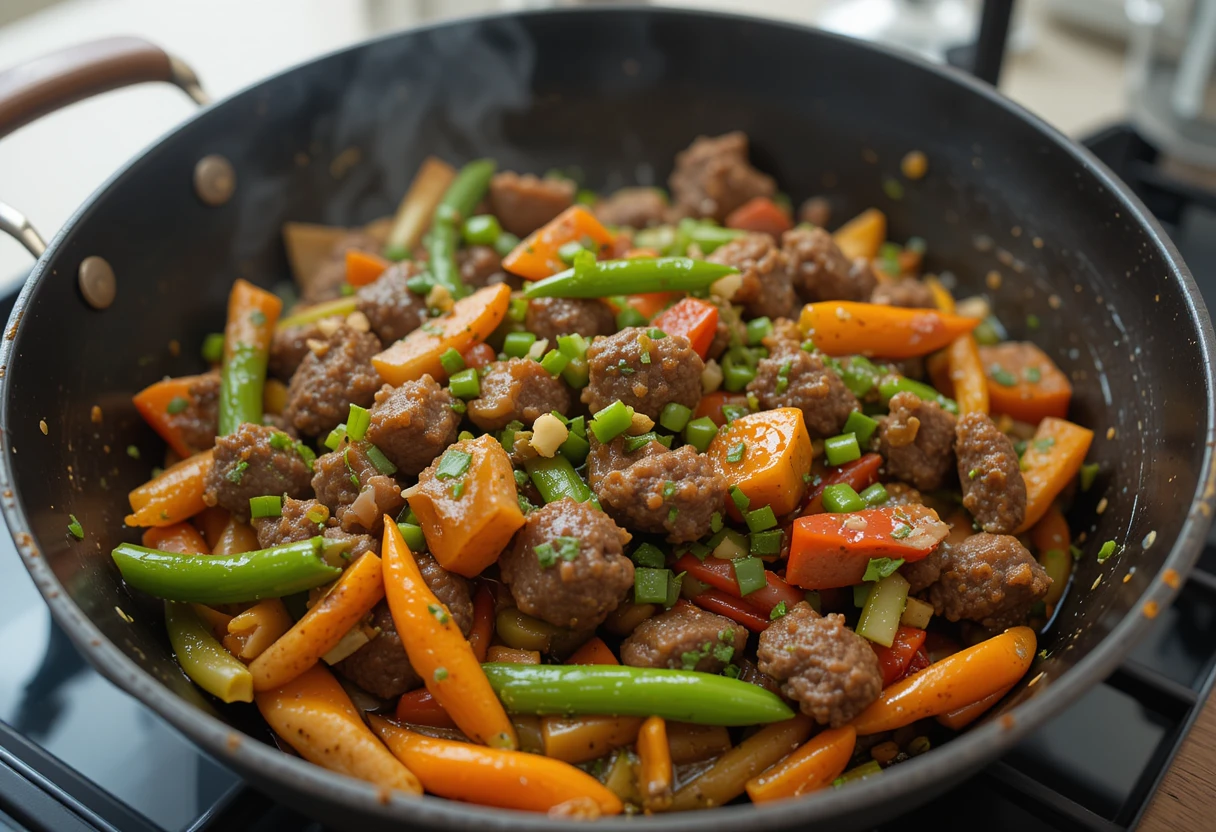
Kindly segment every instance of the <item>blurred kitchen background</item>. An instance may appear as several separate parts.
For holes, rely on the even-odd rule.
[[[1216,140],[1210,135],[1216,96],[1207,91],[1216,44],[1216,0],[1017,0],[1000,90],[1065,132],[1079,138],[1129,118],[1159,147],[1187,163],[1216,167]],[[543,0],[91,0],[0,0],[0,69],[74,43],[114,34],[138,34],[153,40],[193,65],[211,95],[219,99],[277,70],[374,35],[426,21],[499,9],[554,5]],[[49,116],[0,142],[0,198],[22,211],[48,239],[75,208],[122,163],[189,114],[194,106],[178,91],[163,85],[145,85],[90,100]],[[975,36],[981,0],[661,0],[660,5],[730,9],[806,23],[910,49],[937,61]],[[4,292],[29,268],[28,254],[9,238],[0,238],[0,291]]]

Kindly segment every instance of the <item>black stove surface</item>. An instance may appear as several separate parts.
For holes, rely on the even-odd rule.
[[[40,832],[219,832],[324,832],[319,825],[260,795],[196,748],[136,700],[117,690],[88,666],[54,624],[6,534],[0,546],[0,829]],[[940,830],[971,828],[979,816],[991,832],[1050,832],[1054,830],[1121,830],[1133,828],[1212,686],[1216,665],[1216,549],[1211,540],[1200,564],[1173,606],[1158,616],[1152,630],[1119,671],[1007,755],[956,790],[888,825],[891,830],[920,822]],[[1089,145],[1133,186],[1168,227],[1196,276],[1209,305],[1216,309],[1216,195],[1170,179],[1158,170],[1154,150],[1126,129],[1115,128],[1091,139]]]

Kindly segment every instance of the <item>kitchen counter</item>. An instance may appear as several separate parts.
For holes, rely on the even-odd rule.
[[[1212,828],[1216,810],[1216,708],[1210,698],[1193,726],[1147,809],[1139,827],[1142,832],[1182,832]]]

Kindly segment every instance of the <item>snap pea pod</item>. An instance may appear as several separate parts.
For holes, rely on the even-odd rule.
[[[725,228],[706,222],[699,222],[690,218],[684,218],[679,224],[669,254],[682,256],[686,253],[689,243],[696,243],[703,253],[707,255],[723,245],[747,234],[741,229]]]
[[[479,159],[465,165],[445,192],[433,216],[427,244],[429,255],[429,272],[435,283],[446,288],[456,299],[465,296],[470,292],[463,282],[455,256],[464,220],[470,217],[484,194],[496,169],[495,161],[488,159]]]
[[[755,685],[726,677],[692,671],[601,665],[528,665],[491,663],[482,665],[491,685],[509,713],[551,715],[658,716],[667,719],[706,725],[737,726],[776,722],[792,718],[794,714],[779,697]]]
[[[885,405],[892,397],[901,392],[908,392],[912,393],[922,400],[935,402],[944,410],[956,415],[958,414],[958,406],[955,401],[941,394],[934,388],[924,383],[900,376],[886,376],[879,383],[879,393]]]
[[[572,464],[565,456],[556,455],[551,458],[538,457],[527,461],[525,466],[533,484],[537,489],[546,503],[553,502],[568,497],[583,503],[592,497],[591,490],[574,469]]]
[[[165,606],[166,625],[170,642],[179,664],[189,677],[204,690],[225,702],[251,702],[253,698],[252,674],[245,665],[223,647],[188,604],[167,602]]]
[[[127,543],[121,544],[112,551],[112,556],[125,581],[134,588],[162,599],[211,605],[242,602],[289,595],[321,585],[337,578],[342,571],[326,562],[351,546],[350,541],[336,541],[317,536],[308,540],[240,554],[217,556],[171,553]]]
[[[577,256],[572,268],[529,285],[523,293],[526,298],[554,297],[593,298],[664,291],[695,291],[705,289],[720,278],[738,271],[735,267],[684,257],[638,258],[619,260],[594,261],[591,257]]]
[[[218,435],[229,435],[245,422],[261,425],[263,416],[263,396],[270,346],[282,306],[278,297],[243,280],[236,280],[230,293],[221,372],[221,383],[218,404]]]

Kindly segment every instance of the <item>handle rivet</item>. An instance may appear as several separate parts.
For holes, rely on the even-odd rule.
[[[89,256],[81,262],[78,272],[78,281],[79,287],[87,303],[94,308],[100,310],[108,308],[114,301],[116,294],[116,279],[113,269],[104,258],[97,256]]]
[[[230,162],[223,155],[213,154],[204,157],[198,161],[194,169],[193,180],[196,194],[203,203],[211,207],[217,207],[227,202],[235,191],[236,181],[235,172]]]

